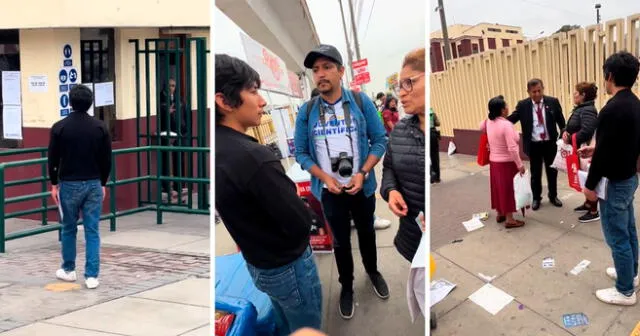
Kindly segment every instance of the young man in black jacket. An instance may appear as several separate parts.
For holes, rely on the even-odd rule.
[[[322,294],[320,281],[310,244],[311,214],[297,193],[295,184],[287,177],[281,163],[269,148],[258,143],[256,139],[245,134],[248,128],[260,125],[266,102],[259,93],[260,81],[258,73],[242,60],[218,53],[215,58],[215,114],[216,122],[215,145],[215,198],[216,208],[225,226],[243,254],[250,274],[257,288],[271,297],[278,320],[278,335],[287,335],[302,327],[321,328],[322,316]]]
[[[522,128],[522,137],[524,153],[530,158],[531,180],[531,185],[534,198],[532,208],[535,212],[541,207],[542,183],[542,168],[544,164],[548,185],[548,196],[551,204],[557,207],[562,207],[562,203],[557,196],[557,170],[551,167],[557,152],[556,142],[564,130],[565,126],[565,120],[562,112],[562,108],[557,98],[544,95],[544,86],[541,79],[531,79],[527,84],[529,97],[518,102],[514,111],[507,119],[515,124],[520,121]]]
[[[82,213],[86,245],[85,284],[90,290],[99,286],[98,278],[100,265],[100,246],[99,225],[103,202],[106,192],[105,188],[111,169],[111,138],[105,123],[87,114],[93,102],[93,93],[86,86],[78,85],[69,92],[70,102],[74,112],[52,126],[48,154],[48,165],[51,182],[51,196],[60,209],[62,227],[61,240],[63,265],[56,273],[57,278],[64,281],[74,282],[78,279],[75,271],[77,224],[80,212]]]
[[[607,59],[603,66],[606,90],[612,97],[599,113],[595,147],[584,192],[585,196],[591,201],[597,201],[598,197],[594,191],[603,178],[607,178],[606,199],[600,200],[601,222],[605,239],[612,251],[614,266],[606,269],[606,274],[616,281],[615,287],[598,290],[596,294],[597,298],[606,303],[618,305],[634,305],[637,301],[635,289],[639,284],[638,273],[638,242],[633,203],[635,192],[638,186],[637,163],[640,152],[640,99],[630,90],[636,81],[640,68],[640,64],[637,58],[628,52],[618,52]],[[587,156],[594,148],[586,148],[580,151]]]

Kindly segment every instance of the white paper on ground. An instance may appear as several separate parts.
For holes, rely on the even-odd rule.
[[[493,281],[496,277],[497,276],[489,276],[485,275],[482,273],[478,273],[478,276],[487,282],[489,282]]]
[[[555,261],[554,259],[550,257],[547,257],[543,259],[542,263],[542,267],[545,268],[551,268],[555,267]]]
[[[470,296],[469,295],[469,299],[486,310],[493,315],[495,315],[512,301],[514,300],[514,297],[499,289],[490,284],[486,284]]]
[[[456,286],[456,285],[444,279],[438,279],[440,280],[435,280],[431,282],[430,289],[431,307],[443,300]]]
[[[411,268],[426,268],[426,261],[428,256],[427,255],[428,242],[426,238],[426,235],[423,233],[417,250],[412,261]]]
[[[608,179],[603,177],[598,184],[595,191],[599,199],[606,200],[606,192],[608,180],[606,180]],[[578,173],[580,187],[584,189],[588,175],[588,172],[579,170]]]
[[[420,312],[424,318],[425,306],[425,284],[426,270],[423,268],[415,268],[410,270],[409,277],[407,284],[407,297],[410,315],[412,323],[414,323]]]
[[[588,260],[583,260],[571,270],[570,273],[574,275],[577,275],[587,268],[590,263],[590,261]]]
[[[473,218],[470,220],[462,223],[469,233],[470,232],[481,228],[485,226],[484,225],[479,218]]]

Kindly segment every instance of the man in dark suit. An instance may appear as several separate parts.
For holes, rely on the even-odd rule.
[[[557,98],[544,95],[544,86],[541,79],[531,79],[527,84],[529,98],[519,101],[514,111],[508,118],[514,124],[520,121],[522,128],[522,135],[524,151],[530,160],[531,178],[531,184],[534,200],[532,207],[534,211],[538,210],[541,204],[542,184],[542,166],[544,162],[547,178],[550,203],[557,207],[562,207],[562,203],[557,196],[557,170],[551,167],[557,151],[556,141],[565,128],[566,124],[561,105]]]

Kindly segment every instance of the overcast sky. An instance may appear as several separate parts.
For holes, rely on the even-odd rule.
[[[360,12],[360,17],[355,20],[359,22],[358,29],[361,57],[368,59],[372,82],[364,88],[369,92],[376,92],[385,90],[385,78],[395,72],[399,71],[404,55],[410,51],[425,46],[425,0],[353,0],[356,13]],[[348,56],[340,13],[339,0],[306,0],[317,32],[322,43],[335,45],[341,52],[343,59],[347,62]],[[348,0],[343,0],[348,29],[351,29],[348,8]]]
[[[486,0],[479,1],[474,0],[443,0],[445,9],[447,24],[467,24],[472,25],[482,22],[497,23],[522,27],[525,37],[532,38],[553,34],[564,24],[587,26],[596,23],[596,15],[595,4],[599,2],[602,6],[600,13],[602,22],[614,19],[625,18],[630,15],[640,13],[640,0],[602,0],[598,1],[588,0]],[[434,10],[437,6],[437,1],[431,0],[428,11],[430,16],[430,33],[441,29],[440,16]],[[543,35],[539,35],[541,31],[545,31]],[[468,9],[473,5],[473,10]]]

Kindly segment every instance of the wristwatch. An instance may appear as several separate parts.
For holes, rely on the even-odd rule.
[[[358,173],[362,174],[365,179],[367,178],[369,173],[363,170],[360,170]]]

